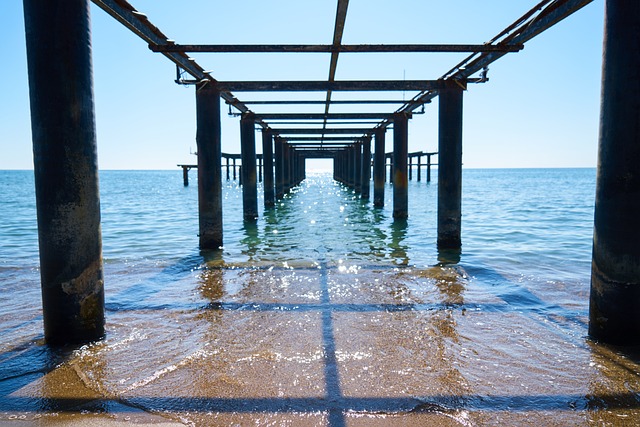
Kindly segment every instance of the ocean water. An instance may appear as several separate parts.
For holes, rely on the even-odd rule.
[[[106,422],[167,422],[190,425],[635,425],[640,419],[640,378],[636,355],[590,342],[587,332],[595,169],[464,170],[462,248],[459,254],[439,253],[436,247],[437,182],[409,181],[409,220],[392,220],[392,185],[385,185],[386,207],[378,210],[332,179],[329,173],[313,173],[272,209],[261,209],[257,223],[243,222],[241,190],[236,180],[223,183],[224,249],[203,254],[198,250],[197,177],[192,171],[190,187],[183,187],[181,171],[102,171],[100,181],[107,326],[106,340],[76,349],[51,349],[42,343],[37,236],[33,174],[29,171],[0,171],[0,422],[48,425],[98,418]]]

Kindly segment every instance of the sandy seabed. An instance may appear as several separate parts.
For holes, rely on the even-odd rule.
[[[272,425],[279,426],[632,426],[640,425],[640,380],[637,353],[599,345],[586,338],[587,320],[568,298],[558,298],[562,283],[547,283],[548,289],[527,290],[526,284],[513,284],[513,288],[482,283],[459,266],[437,266],[425,269],[316,263],[276,267],[212,265],[197,269],[150,298],[107,306],[107,339],[75,349],[52,350],[38,340],[5,347],[0,360],[0,385],[5,390],[0,401],[0,426],[120,426],[129,425],[184,426]]]

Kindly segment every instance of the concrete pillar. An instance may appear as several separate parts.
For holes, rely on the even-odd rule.
[[[241,168],[243,199],[243,209],[244,219],[250,221],[257,219],[258,215],[257,188],[256,158],[255,135],[255,115],[252,113],[244,113],[241,118],[241,154],[242,168]]]
[[[367,136],[363,141],[363,148],[362,171],[362,179],[361,198],[368,200],[370,197],[370,191],[371,169],[371,137]]]
[[[226,178],[228,182],[230,179],[230,165],[229,158],[227,155],[226,160]]]
[[[374,132],[374,141],[375,145],[373,173],[374,189],[374,207],[384,207],[384,202],[385,171],[386,170],[385,161],[386,163],[385,154],[385,134],[386,130],[382,128],[377,128]]]
[[[237,178],[236,169],[236,159],[234,158],[232,159],[233,165],[232,163],[233,171],[233,180],[236,180]]]
[[[262,182],[263,178],[263,156],[259,156],[258,154],[257,158],[258,162],[258,182]]]
[[[421,180],[421,166],[422,168],[421,159],[422,155],[418,155],[417,158],[417,181],[420,182]]]
[[[222,215],[222,197],[221,144],[220,103],[220,93],[214,88],[213,84],[205,84],[196,86],[197,132],[196,136],[198,157],[198,189],[199,211],[199,236],[200,248],[206,250],[218,249],[223,244]]]
[[[104,295],[96,134],[95,129],[89,5],[87,0],[54,0],[46,1],[24,0],[24,7],[31,113],[42,297],[45,341],[53,345],[88,342],[104,337]]]
[[[461,207],[462,185],[462,135],[463,89],[453,82],[448,82],[447,87],[439,92],[439,151],[438,184],[438,229],[437,246],[441,249],[455,249],[461,247]]]
[[[408,183],[407,170],[408,148],[408,118],[406,114],[400,113],[396,113],[393,118],[394,122],[394,141],[393,164],[393,217],[396,219],[406,219],[408,216]]]
[[[427,182],[431,182],[431,165],[432,167],[431,160],[431,155],[428,155],[427,158]]]
[[[271,132],[265,129],[262,134],[262,148],[263,154],[264,176],[264,203],[265,207],[270,207],[275,205],[274,173],[273,158],[273,136]]]
[[[617,345],[640,345],[640,73],[640,38],[638,30],[640,26],[640,3],[636,1],[607,0],[606,5],[600,126],[591,284],[589,335],[596,340]]]

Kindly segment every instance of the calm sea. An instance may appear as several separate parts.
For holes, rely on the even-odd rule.
[[[392,185],[385,184],[386,206],[378,210],[324,173],[314,173],[270,210],[261,209],[257,223],[243,223],[241,189],[236,181],[224,181],[224,248],[220,252],[201,254],[198,248],[197,173],[190,172],[191,186],[183,187],[181,171],[103,171],[100,175],[101,208],[108,338],[102,344],[81,349],[63,365],[42,346],[37,233],[33,173],[29,171],[0,171],[0,420],[33,416],[42,409],[32,397],[46,388],[44,380],[67,365],[82,387],[156,413],[166,413],[191,425],[209,425],[212,416],[229,416],[232,405],[259,405],[255,412],[237,412],[244,417],[273,415],[273,423],[296,422],[293,413],[334,425],[366,413],[373,417],[416,416],[413,426],[426,414],[447,416],[456,425],[500,424],[521,425],[525,418],[537,425],[550,416],[559,425],[609,425],[619,417],[637,417],[640,385],[635,364],[586,340],[596,170],[592,169],[505,169],[497,170],[463,170],[462,251],[458,258],[436,250],[437,182],[409,181],[409,219],[401,222],[392,219]],[[333,408],[311,400],[301,400],[293,411],[283,396],[316,395],[318,386],[336,397]],[[230,396],[228,400],[188,400],[188,396]],[[150,399],[177,392],[183,400]],[[250,400],[253,389],[273,400]],[[385,414],[384,404],[403,407]],[[351,401],[365,389],[364,400]]]
[[[363,202],[349,190],[333,181],[327,173],[311,175],[273,210],[263,211],[260,199],[260,218],[256,224],[248,225],[242,222],[241,187],[234,181],[224,182],[224,251],[218,256],[226,263],[281,264],[287,262],[316,262],[320,260],[353,264],[395,264],[424,267],[438,263],[436,241],[437,183],[409,181],[409,220],[405,223],[394,222],[391,216],[392,185],[386,184],[386,208],[375,210],[370,202]],[[562,280],[586,285],[589,279],[595,181],[595,169],[496,169],[492,170],[465,170],[463,184],[463,248],[461,262],[465,267],[533,281]],[[184,188],[180,171],[102,171],[100,178],[104,263],[114,268],[130,265],[168,266],[183,263],[193,265],[199,263],[197,205],[197,178],[195,172],[190,173],[191,185]],[[0,278],[4,284],[8,273],[38,268],[38,250],[33,172],[29,171],[0,171]]]

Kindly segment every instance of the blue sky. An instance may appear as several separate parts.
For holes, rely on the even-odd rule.
[[[596,163],[599,111],[603,16],[603,0],[597,0],[527,44],[523,51],[505,56],[490,67],[488,84],[471,85],[464,98],[463,161],[466,168],[511,167],[594,167]],[[175,169],[177,163],[195,163],[190,151],[195,149],[195,89],[174,84],[175,66],[160,54],[150,52],[146,44],[92,4],[93,65],[99,164],[101,169]],[[293,1],[289,0],[228,2],[206,1],[130,0],[132,4],[177,43],[245,44],[331,44],[337,2],[326,0]],[[484,43],[539,1],[507,0],[404,1],[364,0],[350,0],[342,43]],[[29,102],[22,2],[18,0],[0,1],[0,35],[5,44],[0,80],[0,169],[32,169]],[[329,54],[194,55],[195,60],[219,80],[324,80],[328,77]],[[437,79],[466,55],[448,54],[341,54],[336,79]],[[409,151],[437,151],[437,102],[426,106],[426,114],[414,116],[409,125]],[[239,152],[239,119],[223,115],[223,152]],[[324,99],[322,92],[291,95],[301,99]],[[266,95],[242,93],[236,95],[242,100],[261,99]],[[389,111],[389,106],[358,108],[358,111]],[[270,108],[259,111],[295,112],[295,107]],[[353,94],[335,93],[333,99],[353,99]],[[331,112],[355,111],[338,105]],[[391,151],[389,132],[387,151]]]

